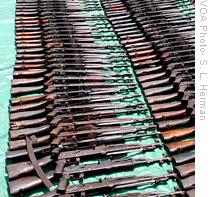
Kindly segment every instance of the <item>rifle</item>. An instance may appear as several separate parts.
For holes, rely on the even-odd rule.
[[[121,52],[117,51],[109,52],[105,50],[104,51],[100,51],[100,47],[99,50],[92,50],[84,48],[85,47],[77,49],[75,45],[75,48],[67,48],[69,47],[64,48],[64,55],[61,50],[57,50],[60,48],[48,48],[50,49],[46,52],[48,53],[47,55],[49,59],[58,58],[64,56],[66,57],[64,58],[80,58],[81,56],[85,58],[95,58],[97,59],[100,55],[100,59],[104,60],[108,58],[109,56],[111,59],[115,59],[117,54],[117,57],[119,57],[119,60],[124,60],[125,57],[126,59],[125,51],[124,54],[121,50]],[[53,39],[46,40],[47,43],[50,44],[57,41],[54,39]],[[19,56],[21,60],[21,57],[30,57],[29,54],[22,54]],[[43,58],[43,55],[41,54],[36,58]],[[62,41],[66,40],[70,39],[68,38],[64,39],[63,37]],[[86,38],[87,37],[83,38],[86,39]],[[33,59],[33,56],[32,57]]]
[[[162,157],[164,158],[154,160],[145,158],[134,159],[130,159],[124,158],[122,159],[108,160],[96,163],[82,165],[80,166],[67,166],[62,170],[64,171],[56,171],[55,169],[55,176],[59,176],[60,177],[61,175],[66,176],[64,175],[69,175],[71,180],[81,179],[88,176],[92,175],[92,173],[97,174],[95,173],[103,172],[101,173],[113,172],[116,170],[127,170],[132,169],[139,165],[151,165],[155,163],[159,163],[161,164],[165,162],[169,162],[172,160],[168,157]]]
[[[125,142],[127,140],[136,139],[140,139],[146,137],[151,137],[158,136],[158,133],[154,133],[150,134],[146,134],[142,135],[141,134],[129,135],[123,136],[125,135],[120,135],[102,136],[100,137],[89,139],[78,140],[74,138],[63,137],[59,137],[54,139],[51,144],[51,146],[53,149],[51,153],[52,156],[55,157],[59,154],[62,149],[66,150],[81,149],[89,148],[94,147],[98,145],[109,144],[113,144]]]
[[[112,110],[122,109],[126,109],[136,107],[140,110],[144,111],[143,106],[146,103],[142,102],[134,103],[135,104],[117,103],[113,104],[113,103],[107,101],[100,103],[90,103],[70,106],[66,106],[65,100],[67,100],[65,97],[58,95],[59,96],[56,96],[58,99],[57,103],[54,102],[54,104],[46,106],[46,109],[42,109],[32,110],[35,109],[40,106],[42,107],[48,103],[47,102],[43,103],[42,101],[29,104],[25,104],[13,106],[11,108],[11,115],[10,120],[19,120],[33,117],[34,113],[34,117],[45,114],[48,110],[52,111],[46,116],[50,117],[54,117],[58,114],[64,114],[71,111],[73,113],[72,116],[74,116],[74,111],[81,112],[88,112],[92,113],[93,110],[97,113],[98,110],[109,110],[114,109]],[[58,102],[60,101],[64,102],[61,106]],[[121,113],[120,111],[116,111],[116,113]],[[72,97],[68,97],[69,101]],[[108,96],[103,96],[108,99]],[[80,98],[84,98],[82,97],[80,95]],[[94,96],[96,97],[94,98],[100,98],[98,97]],[[73,96],[72,101],[74,99]],[[83,97],[86,98],[86,96]]]
[[[91,33],[90,29],[87,29],[87,32],[81,31],[83,30],[79,31],[78,32],[78,28],[76,31],[72,30],[68,31],[71,32],[73,35],[74,33],[74,38],[72,36],[72,40],[73,39],[77,39],[79,43],[81,41],[80,38],[89,38],[93,37],[95,39],[101,39],[109,41],[113,39],[116,39],[116,36],[112,31],[108,30],[107,33],[109,32],[113,35],[102,35],[96,31],[94,35],[91,35]],[[67,33],[67,31],[62,31],[62,33],[58,35],[57,33],[56,36],[57,36],[56,38],[54,37],[50,34],[45,34],[43,37],[49,42],[53,42],[57,40],[55,39],[61,39],[66,41],[69,37]],[[100,48],[99,51],[95,51],[97,53],[102,54],[106,53],[106,51],[102,52]],[[69,48],[63,48],[70,51],[77,50],[77,48],[72,48],[72,50]],[[120,50],[113,51],[113,53],[119,53],[123,51],[123,50],[118,49]],[[78,49],[78,51],[83,50],[89,49],[85,47],[80,48],[82,49]],[[50,32],[51,30],[48,29],[46,30]],[[30,37],[26,36],[24,37],[28,38]],[[55,29],[52,30],[53,31],[55,32]],[[94,50],[91,52],[89,51],[91,54]],[[76,46],[77,46],[76,42],[75,45]],[[108,54],[108,51],[107,52]]]
[[[69,131],[66,132],[64,128],[59,127],[55,128],[52,132],[53,133],[55,132],[60,134],[57,137],[53,135],[51,137],[55,138],[51,142],[51,147],[57,147],[59,143],[58,142],[63,139],[65,142],[68,138],[68,141],[71,140],[75,142],[75,143],[79,140],[83,140],[95,138],[99,140],[99,141],[106,137],[110,137],[112,136],[119,140],[117,136],[122,135],[133,134],[137,133],[136,137],[139,138],[151,137],[151,136],[155,137],[160,135],[161,137],[161,132],[148,133],[144,133],[150,130],[154,130],[157,126],[151,125],[143,127],[141,126],[133,126],[119,127],[95,128],[91,128],[84,130],[73,131],[69,132]],[[10,144],[10,150],[22,149],[22,148],[26,147],[26,143],[25,139],[19,139],[21,140],[16,140],[10,141],[9,146]],[[45,135],[40,137],[36,137],[36,139],[33,143],[34,146],[48,144],[50,139],[50,135]],[[21,134],[18,130],[15,134],[17,133],[18,136],[11,135],[11,139],[18,138],[24,138],[23,132],[29,136],[34,134],[33,129],[30,134],[29,132],[25,133],[25,129]],[[43,131],[40,131],[36,133],[40,133]]]
[[[102,59],[97,58],[99,59],[93,58],[88,58],[76,57],[74,58],[65,58],[65,61],[68,62],[83,62],[85,64],[94,64],[99,65],[97,64],[104,65],[108,64],[109,65],[113,63],[117,63],[118,62],[117,59],[111,58],[113,59],[108,58],[104,59],[100,58]],[[57,62],[62,60],[61,58],[59,61],[59,57],[54,57],[56,58],[50,59],[48,61],[49,64],[53,64],[57,63]],[[122,62],[126,62],[129,60],[126,58],[120,60],[122,61],[120,62],[124,61]],[[117,68],[117,66],[112,66],[112,68]],[[123,64],[125,65],[125,63],[120,63]],[[124,66],[127,67],[129,66]]]
[[[98,136],[108,136],[122,134],[127,134],[143,132],[142,136],[144,135],[146,136],[148,131],[156,129],[156,126],[152,124],[153,125],[143,126],[114,126],[102,128],[98,128],[91,125],[86,125],[86,128],[83,128],[76,131],[77,132],[73,131],[69,132],[68,126],[68,124],[66,129],[65,126],[65,125],[58,126],[55,130],[51,132],[53,138],[57,137],[57,136],[61,138],[64,137],[72,138],[77,139],[85,139],[94,138]],[[53,135],[56,134],[58,135]]]
[[[61,113],[65,113],[65,111],[74,111],[74,110],[78,112],[83,111],[81,112],[86,112],[102,110],[109,110],[113,109],[115,110],[119,109],[136,108],[134,107],[141,109],[143,104],[144,106],[145,104],[144,102],[132,103],[119,103],[103,102],[105,103],[84,104],[79,105],[63,106],[59,106],[55,108],[53,107],[55,106],[49,107],[54,110],[49,114],[48,113],[48,117],[52,116],[53,118],[56,114]]]
[[[73,90],[69,92],[56,92],[56,93],[58,97],[66,96],[70,97],[68,96],[78,95],[78,96],[82,95],[86,96],[91,95],[95,95],[112,94],[118,92],[120,93],[125,92],[132,90],[135,92],[135,89],[138,88],[134,85],[128,85],[130,86],[122,87],[112,87],[106,88],[108,87],[102,88],[95,88],[93,89],[86,87],[83,89],[77,90]]]
[[[105,145],[97,146],[94,148],[85,149],[81,150],[77,150],[62,152],[59,154],[62,155],[58,159],[56,170],[57,174],[64,169],[65,165],[70,164],[78,163],[79,160],[98,155],[101,156],[107,156],[123,154],[131,152],[140,152],[151,151],[155,149],[156,148],[160,148],[164,146],[160,143],[154,143],[156,144],[144,145],[135,144],[127,145],[123,144],[109,145]],[[9,178],[10,179],[16,178],[24,174],[31,173],[34,169],[34,168],[30,161],[22,162],[7,165],[7,170]],[[22,157],[27,155],[27,151],[24,149],[17,151],[11,151],[7,153],[7,157],[8,159]],[[47,165],[50,163],[54,162],[53,158],[51,158],[57,156],[52,154],[48,156],[46,156],[38,160],[39,166],[42,167]],[[38,148],[34,148],[34,152],[42,155],[48,153],[50,153],[50,149],[49,146],[43,147],[43,146]],[[63,157],[70,157],[64,159]],[[69,153],[69,156],[65,155]]]
[[[70,195],[70,194],[74,196],[79,195],[95,195],[100,194],[106,192],[118,190],[123,189],[134,188],[143,185],[152,184],[156,184],[164,182],[172,178],[172,179],[176,178],[176,174],[168,174],[164,176],[129,176],[114,178],[108,178],[100,180],[100,182],[95,182],[83,184],[67,186],[66,190],[64,195],[61,195],[61,193],[58,193],[63,191],[63,187],[61,191],[60,191],[58,186],[57,191],[55,190],[51,192],[45,193],[47,194],[42,195],[42,197],[49,197],[60,196]]]
[[[88,87],[89,88],[95,87],[98,88],[112,87],[117,86],[127,86],[134,85],[134,83],[112,83],[108,84],[107,82],[107,84],[100,82],[94,83],[86,82],[84,83],[79,83],[63,84],[55,84],[52,86],[51,87],[49,86],[47,90],[46,91],[46,92],[51,93],[54,91],[56,92],[62,90],[62,91],[73,90],[71,89],[76,88],[83,87],[84,89]],[[21,90],[24,88],[19,89]],[[42,86],[41,88],[43,88]]]
[[[131,193],[119,195],[113,195],[111,196],[114,197],[163,197],[168,196],[172,197],[177,196],[185,196],[185,192],[183,191],[176,191],[174,192],[152,192],[136,193]],[[104,196],[107,197],[112,197],[108,195],[107,195]]]
[[[109,110],[99,110],[83,112],[73,113],[70,115],[68,111],[63,111],[61,115],[56,115],[60,118],[66,118],[66,116],[68,116],[73,120],[89,120],[98,118],[115,117],[118,115],[125,114],[138,113],[142,112],[143,113],[149,110],[147,109],[149,108],[141,107],[143,108],[129,109],[125,109]]]
[[[107,83],[107,84],[100,82],[93,83],[89,82],[84,82],[86,83],[81,83],[63,84],[49,84],[51,85],[46,84],[47,87],[48,85],[48,89],[45,90],[45,92],[50,93],[54,92],[53,91],[57,92],[60,90],[64,91],[69,90],[74,88],[83,87],[84,87],[84,90],[87,87],[92,87],[94,86],[100,88],[118,86],[131,86],[135,83],[124,83],[122,82],[110,84]],[[12,90],[12,94],[18,96],[27,95],[27,94],[36,92],[37,93],[43,93],[44,89],[44,85],[39,85],[39,86],[21,87],[14,87]]]
[[[82,90],[78,85],[78,90],[74,90],[74,88],[71,89],[71,91],[67,91],[64,89],[63,91],[57,90],[56,89],[56,88],[49,89],[47,90],[49,93],[53,91],[55,91],[55,94],[57,97],[58,98],[78,96],[81,97],[81,96],[88,97],[86,96],[109,95],[116,94],[116,92],[122,93],[125,92],[132,90],[135,92],[136,87],[134,85],[130,85],[130,83],[128,86],[124,85],[127,87],[120,87],[120,86],[124,86],[120,82],[119,87],[100,87],[92,89],[86,86],[82,87]],[[80,85],[83,86],[83,84]]]
[[[82,51],[82,53],[81,52],[79,53],[70,53],[66,51],[65,50],[64,54],[60,52],[53,52],[52,54],[52,52],[46,57],[48,57],[48,61],[51,62],[51,59],[59,58],[63,56],[64,57],[65,55],[65,60],[74,60],[80,58],[81,58],[81,54],[82,56],[82,60],[84,57],[84,61],[86,59],[91,59],[89,60],[96,58],[94,59],[101,60],[107,60],[107,58],[110,58],[110,60],[114,61],[116,57],[115,55],[110,55],[114,53],[104,54],[91,53],[91,54],[85,52],[87,51]],[[124,54],[118,53],[119,61],[124,60],[126,60],[127,57]],[[42,57],[38,56],[40,59],[41,61],[41,58]],[[98,58],[99,56],[100,54],[100,59]],[[28,57],[31,57],[29,54]],[[20,57],[24,58],[21,56],[20,56]],[[26,55],[25,57],[27,57]]]
[[[125,91],[132,90],[136,87],[133,83],[133,85],[130,85],[125,88],[119,88],[111,87],[107,89],[108,88],[97,88],[93,89],[85,87],[85,89],[83,90],[79,90],[68,92],[58,92],[55,94],[42,95],[34,96],[29,96],[14,98],[11,100],[11,104],[14,105],[16,105],[18,104],[22,106],[23,104],[40,101],[50,101],[48,102],[55,100],[56,97],[63,96],[68,96],[76,94],[83,94],[84,92],[85,96],[87,94],[93,95],[111,93]],[[10,109],[13,113],[14,109],[13,111],[14,106],[12,106]]]
[[[96,76],[93,75],[89,76],[64,76],[66,77],[60,76],[53,76],[50,80],[53,82],[58,83],[62,81],[66,82],[71,81],[85,81],[100,82],[113,81],[113,82],[117,81],[121,79],[122,81],[122,78],[119,78],[119,76],[115,77],[103,77],[95,75]],[[123,79],[125,81],[132,82],[133,80],[133,78],[127,77],[125,76]]]
[[[95,69],[100,70],[98,69],[103,70],[105,68],[115,69],[116,68],[120,69],[121,68],[127,68],[130,66],[124,63],[120,63],[115,65],[113,65],[109,63],[98,63],[94,62],[96,63],[90,62],[91,63],[83,62],[80,60],[82,59],[77,59],[81,61],[82,62],[77,63],[75,62],[74,64],[67,62],[68,63],[63,63],[63,68],[68,68],[68,69],[73,67],[74,69],[77,68],[77,69],[80,68],[79,70],[81,70],[81,68],[89,70],[90,69]],[[56,61],[51,64],[46,66],[49,68],[60,69],[60,64],[59,64],[56,62],[60,60],[58,58]]]
[[[104,54],[109,54],[110,52],[110,50],[106,49],[101,49],[100,47],[94,48],[88,48],[88,45],[87,47],[79,46],[77,48],[77,43],[75,43],[75,47],[69,48],[71,47],[64,47],[65,52],[70,53],[74,54],[72,53],[76,51],[77,51],[77,55],[80,55],[84,53],[82,52],[88,53],[86,54],[90,54],[94,53],[93,54],[97,53]],[[112,54],[125,54],[125,51],[122,49],[116,49],[111,51]],[[57,48],[56,46],[53,48],[51,48],[47,51],[46,52],[50,54],[53,52],[54,53],[60,52],[59,48]],[[44,36],[44,38],[53,39],[52,36],[53,35],[48,35]],[[66,34],[59,36],[61,38],[68,38],[68,35]],[[84,37],[86,36],[84,35],[83,35]]]
[[[140,119],[136,119],[116,118],[107,118],[99,119],[87,120],[81,121],[69,122],[69,116],[65,115],[61,116],[63,117],[59,116],[58,116],[51,121],[50,124],[51,126],[55,127],[60,123],[67,123],[68,127],[72,129],[74,129],[80,126],[85,126],[83,125],[91,124],[99,127],[106,126],[115,126],[129,124],[141,123],[145,122],[149,122],[153,120],[153,118],[152,117],[148,117]],[[60,134],[53,131],[50,133],[55,136],[59,135],[57,134]],[[58,131],[59,133],[59,130]]]
[[[80,113],[84,113],[84,117],[89,115],[89,116],[93,117],[95,116],[100,117],[97,115],[103,115],[104,113],[104,117],[108,115],[110,116],[114,116],[114,114],[129,113],[136,112],[145,111],[148,109],[143,107],[144,103],[134,103],[134,104],[118,103],[114,104],[110,103],[106,102],[108,103],[96,104],[77,105],[70,107],[65,107],[65,105],[59,106],[61,107],[56,107],[52,105],[49,105],[46,107],[47,109],[34,110],[26,111],[11,113],[10,118],[11,122],[17,120],[21,120],[39,117],[42,116],[46,116],[53,119],[56,115],[63,115],[68,113],[71,112],[71,115],[68,115],[73,118],[77,118],[78,117]],[[45,113],[49,110],[53,110],[49,113]],[[136,105],[136,109],[128,109],[130,108],[134,108]],[[74,111],[78,112],[76,115]],[[111,113],[111,109],[113,109],[112,111]],[[52,108],[55,107],[54,109]],[[110,114],[112,113],[113,115]]]
[[[137,98],[143,95],[135,94],[130,94],[128,95],[103,95],[103,99],[101,95],[85,96],[87,97],[82,96],[78,97],[64,98],[56,99],[54,102],[55,106],[57,104],[59,104],[63,102],[67,103],[72,102],[81,102],[88,101],[93,103],[102,102],[106,102],[118,100],[124,100],[128,99]]]
[[[147,145],[143,144],[121,144],[107,145],[103,145],[97,146],[93,148],[79,150],[75,150],[65,151],[60,153],[57,158],[58,162],[63,163],[65,160],[67,164],[68,163],[72,163],[72,160],[79,159],[84,159],[87,157],[91,158],[97,156],[111,156],[115,155],[124,154],[130,152],[140,151],[141,152],[153,150],[156,148],[160,148],[163,147],[163,144],[159,142],[156,143]]]
[[[65,74],[71,75],[75,76],[75,74],[78,75],[76,74],[84,75],[93,76],[97,75],[102,76],[109,76],[114,77],[121,76],[119,77],[124,76],[130,76],[133,74],[129,73],[127,73],[123,74],[125,73],[122,74],[115,71],[104,71],[101,69],[102,70],[94,69],[79,69],[81,70],[75,69],[70,69],[66,70],[62,69],[53,69],[53,73],[58,75]]]
[[[120,43],[119,45],[117,44],[111,45],[113,44],[101,44],[91,43],[87,43],[77,42],[76,45],[78,46],[82,45],[83,47],[94,48],[103,48],[108,49],[113,47],[114,48],[119,48],[121,47]],[[41,44],[19,44],[18,46],[18,50],[20,48],[24,49],[22,48],[40,47],[41,47]],[[71,46],[75,44],[76,43],[67,42],[62,43],[66,45],[65,46],[70,48]],[[48,30],[45,31],[40,33],[43,34],[41,33],[47,34],[47,32]],[[31,28],[28,28],[28,30],[31,30]],[[46,46],[50,48],[50,44],[49,46]],[[23,35],[25,34],[21,32]],[[27,30],[26,27],[25,30]],[[38,29],[37,30],[38,32]]]

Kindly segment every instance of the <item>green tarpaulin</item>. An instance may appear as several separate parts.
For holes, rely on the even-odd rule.
[[[13,72],[13,66],[15,62],[15,19],[15,0],[9,0],[5,1],[1,1],[0,6],[0,197],[8,197],[7,186],[5,168],[5,152],[7,151],[9,120],[8,112],[8,108],[10,96],[10,89]]]

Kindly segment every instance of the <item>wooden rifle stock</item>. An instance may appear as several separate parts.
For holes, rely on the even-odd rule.
[[[180,180],[184,189],[188,190],[196,188],[195,187],[195,175],[193,175],[188,177],[184,179],[182,179]]]
[[[195,197],[195,189],[192,189],[187,191],[186,192],[187,197]]]
[[[35,169],[34,168],[30,161],[25,161],[23,162],[19,162],[14,164],[10,164],[6,167],[9,178],[9,179],[13,179],[18,177],[24,174],[26,174],[31,172]],[[44,166],[52,162],[51,156],[47,156],[42,158],[39,160],[39,163],[40,167]]]
[[[172,153],[183,152],[184,150],[191,149],[194,147],[195,147],[195,140],[187,140],[189,141],[185,141],[179,142],[181,141],[177,142],[174,142],[167,144],[167,146],[170,152]]]
[[[21,193],[24,191],[26,191],[34,188],[40,185],[42,185],[42,180],[37,176],[25,176],[27,177],[23,177],[12,181],[9,181],[9,189],[11,194],[14,195]],[[48,179],[52,179],[54,177],[54,173],[53,171],[49,171],[46,175],[47,175]]]
[[[168,141],[172,141],[178,139],[186,137],[195,133],[195,128],[194,126],[192,127],[186,128],[186,129],[170,130],[162,132],[162,137],[163,135],[164,140],[168,142]]]
[[[195,172],[195,162],[190,162],[192,163],[188,163],[176,166],[175,167],[176,172],[177,172],[180,177],[185,178],[194,174]]]

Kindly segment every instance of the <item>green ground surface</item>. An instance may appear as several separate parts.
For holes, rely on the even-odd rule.
[[[13,66],[15,62],[15,52],[16,54],[15,47],[15,0],[10,0],[4,1],[2,0],[0,4],[0,197],[5,197],[9,196],[7,190],[6,176],[5,167],[5,153],[7,150],[9,122],[8,108],[10,96],[10,91],[11,81],[13,73]]]

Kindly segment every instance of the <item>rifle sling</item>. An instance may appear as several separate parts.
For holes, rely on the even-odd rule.
[[[29,158],[38,176],[42,181],[47,188],[49,189],[53,186],[51,182],[46,175],[42,169],[39,165],[38,159],[37,161],[35,154],[34,155],[34,151],[32,146],[32,142],[26,135],[26,145]]]

